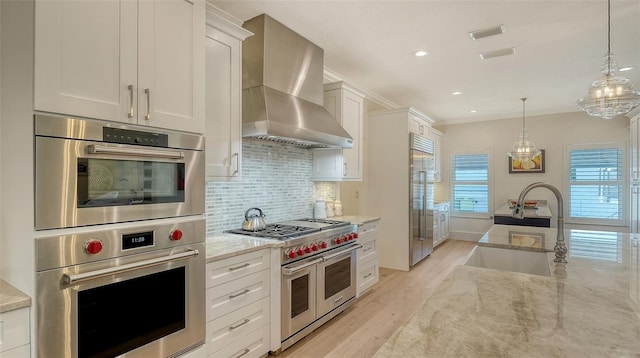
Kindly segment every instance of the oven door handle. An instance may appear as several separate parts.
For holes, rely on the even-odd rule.
[[[115,274],[127,272],[154,266],[171,261],[181,260],[197,256],[200,252],[196,249],[177,254],[173,254],[166,256],[132,263],[104,269],[78,274],[63,274],[63,283],[71,285],[83,281],[95,279]]]
[[[359,249],[363,247],[364,246],[360,244],[356,244],[356,245],[348,247],[347,249],[325,256],[323,256],[323,261],[325,261],[352,251],[355,250]]]
[[[139,157],[147,157],[165,159],[184,159],[184,152],[180,151],[166,150],[157,150],[141,148],[132,149],[128,148],[105,146],[92,144],[87,146],[88,154],[96,154],[117,155]]]
[[[305,268],[322,262],[324,260],[321,258],[316,258],[316,259],[306,262],[305,263],[298,266],[290,267],[286,266],[282,268],[282,273],[285,275],[293,275],[294,273],[299,271]]]

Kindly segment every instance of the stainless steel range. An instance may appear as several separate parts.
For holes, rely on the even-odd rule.
[[[347,308],[355,301],[356,289],[356,250],[362,247],[357,241],[356,225],[341,221],[318,219],[301,219],[268,225],[265,230],[254,232],[239,230],[231,230],[226,232],[258,237],[284,240],[285,244],[282,249],[281,268],[281,291],[282,295],[281,312],[281,350],[287,348]]]

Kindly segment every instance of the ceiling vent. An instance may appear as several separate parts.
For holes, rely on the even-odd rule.
[[[474,40],[476,40],[488,37],[497,35],[505,33],[505,29],[504,25],[500,25],[498,26],[497,26],[469,32],[470,37]]]
[[[515,54],[515,47],[510,47],[512,48],[508,48],[497,50],[486,52],[479,54],[480,58],[484,60],[503,56],[511,55]]]

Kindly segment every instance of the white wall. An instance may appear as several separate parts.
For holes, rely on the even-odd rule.
[[[531,182],[542,181],[547,182],[559,188],[565,197],[564,179],[567,172],[567,165],[564,158],[565,146],[569,144],[620,141],[629,142],[628,118],[621,117],[608,121],[589,116],[582,112],[576,112],[525,118],[530,139],[540,148],[545,150],[545,173],[531,174],[509,174],[507,153],[517,139],[521,128],[522,118],[518,118],[441,126],[436,127],[444,133],[442,144],[442,182],[435,187],[439,200],[450,198],[450,156],[453,151],[480,148],[492,148],[492,157],[490,168],[493,181],[491,202],[495,211],[505,204],[509,198],[516,198],[522,189]],[[493,223],[493,219],[473,219],[452,217],[451,222],[452,238],[477,240]],[[528,194],[527,198],[548,200],[553,215],[552,226],[555,226],[557,206],[555,197],[548,190],[537,188]],[[585,229],[599,229],[628,232],[628,227],[610,227],[581,226]],[[628,163],[627,153],[625,153],[625,163]],[[567,224],[567,228],[579,226]],[[565,215],[568,205],[565,201]]]

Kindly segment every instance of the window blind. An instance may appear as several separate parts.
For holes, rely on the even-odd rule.
[[[489,154],[485,153],[467,154],[453,155],[451,166],[452,170],[451,177],[453,211],[476,213],[489,213]]]
[[[580,218],[610,220],[624,220],[624,162],[622,146],[605,148],[574,148],[569,151],[569,218]]]

